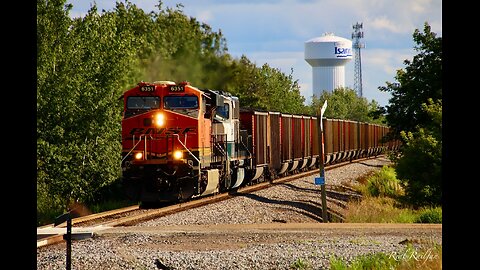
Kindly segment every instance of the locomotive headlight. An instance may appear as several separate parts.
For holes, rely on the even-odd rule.
[[[138,160],[142,159],[143,155],[141,152],[139,152],[135,154],[134,157],[134,158]]]
[[[183,154],[182,151],[178,150],[174,152],[173,155],[174,159],[177,159],[178,160],[183,158]]]
[[[161,113],[159,113],[155,115],[154,120],[155,124],[160,127],[164,125],[165,123],[164,115]]]

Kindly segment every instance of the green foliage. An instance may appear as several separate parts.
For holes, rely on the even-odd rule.
[[[37,8],[37,140],[37,183],[56,202],[62,201],[57,207],[65,209],[74,201],[95,200],[97,191],[102,187],[109,184],[120,176],[120,136],[121,108],[118,99],[123,89],[131,80],[131,63],[135,61],[136,52],[133,37],[129,32],[123,32],[119,26],[119,17],[113,13],[106,13],[100,17],[97,13],[96,6],[92,7],[84,18],[70,19],[68,15],[69,7],[62,6],[65,1],[37,1]]]
[[[72,19],[69,15],[72,5],[66,5],[66,0],[38,0],[37,5],[37,205],[38,220],[62,213],[74,202],[100,204],[105,197],[104,190],[121,177],[120,165],[121,153],[121,115],[123,104],[119,99],[124,91],[140,81],[172,80],[177,81],[188,81],[198,87],[231,91],[240,97],[240,104],[254,107],[258,109],[280,110],[284,112],[301,113],[304,109],[304,99],[300,94],[298,83],[292,77],[268,66],[257,67],[245,57],[234,59],[227,53],[226,41],[221,32],[214,32],[210,26],[185,15],[180,4],[175,8],[163,9],[161,0],[157,6],[158,10],[147,13],[128,1],[118,2],[113,10],[98,13],[95,3],[85,16]]]
[[[442,38],[433,33],[428,23],[425,23],[423,33],[416,29],[413,35],[413,39],[416,44],[415,48],[418,52],[413,61],[405,60],[406,69],[398,70],[396,77],[398,83],[391,83],[387,82],[387,86],[378,88],[382,91],[390,92],[392,96],[387,107],[386,119],[391,129],[390,138],[398,138],[403,141],[403,145],[394,160],[397,164],[397,174],[404,184],[406,193],[411,203],[417,205],[440,204],[442,196],[441,183],[442,129]]]
[[[357,256],[349,265],[340,258],[336,256],[332,256],[330,259],[330,270],[361,270],[365,269],[387,270],[394,269],[400,263],[392,256],[390,256],[382,252],[374,253]]]
[[[179,81],[188,81],[194,85],[209,88],[222,88],[228,78],[229,72],[218,72],[228,67],[230,58],[227,53],[226,42],[221,32],[214,32],[208,24],[198,22],[195,18],[189,18],[183,13],[181,9],[174,9],[168,8],[165,11],[160,9],[158,13],[151,13],[148,23],[148,36],[150,36],[150,41],[149,45],[143,53],[142,64],[143,76],[146,81],[166,80]],[[182,8],[180,4],[177,8]]]
[[[411,132],[415,131],[418,126],[423,127],[429,125],[431,118],[422,108],[421,104],[427,103],[428,99],[437,100],[442,100],[442,37],[437,37],[435,33],[431,32],[431,28],[427,22],[424,25],[424,31],[422,34],[417,28],[414,32],[413,39],[417,45],[413,48],[419,53],[413,57],[413,61],[407,60],[403,61],[407,68],[397,70],[396,79],[399,83],[391,83],[387,82],[387,86],[378,87],[380,91],[390,92],[392,96],[386,109],[387,113],[386,118],[388,123],[393,129],[398,139],[400,131]]]
[[[41,226],[53,222],[55,218],[64,213],[64,203],[59,196],[54,196],[50,193],[48,188],[44,182],[39,182],[36,187],[37,199],[37,205],[36,203],[37,211],[37,226]]]
[[[426,128],[420,128],[415,132],[401,132],[401,136],[405,142],[402,148],[402,154],[397,163],[396,168],[397,174],[404,184],[407,197],[412,204],[419,205],[426,205],[430,204],[437,205],[441,204],[442,194],[441,180],[442,162],[441,114],[441,101],[434,102],[430,99],[427,104],[422,104],[423,109],[432,120]]]
[[[233,94],[238,96],[240,100],[240,104],[245,108],[250,108],[288,113],[300,114],[305,112],[305,107],[303,104],[305,100],[303,96],[301,96],[298,82],[293,80],[292,74],[286,75],[282,73],[279,69],[273,68],[266,64],[259,68],[244,56],[239,60],[234,62],[232,66],[233,72],[233,76],[231,82],[227,85],[226,90]]]
[[[397,179],[395,169],[387,166],[383,166],[382,169],[376,172],[371,176],[368,179],[364,189],[364,195],[379,197],[377,196],[384,196],[394,198],[402,196],[404,192],[399,180]]]
[[[315,94],[312,98],[312,103],[308,109],[310,114],[315,115],[320,115],[320,109],[327,99],[328,105],[323,117],[329,118],[344,119],[381,124],[384,119],[383,115],[374,115],[374,114],[379,106],[377,102],[373,100],[369,103],[366,98],[358,97],[355,90],[347,88],[338,88],[331,92],[324,91],[319,98]]]
[[[309,263],[305,260],[301,258],[300,258],[296,260],[296,261],[291,264],[290,269],[296,269],[301,270],[312,269],[312,268]]]
[[[397,179],[397,169],[389,166],[383,166],[381,170],[376,171],[368,176],[361,177],[357,180],[359,184],[355,186],[355,189],[361,192],[364,196],[361,201],[353,201],[349,202],[345,215],[345,222],[380,222],[411,223],[442,223],[442,207],[424,207],[418,208],[417,202],[412,198],[412,194],[406,193],[405,189],[401,180]]]
[[[442,222],[442,208],[440,207],[429,207],[431,208],[427,208],[421,209],[416,220],[415,219],[415,223],[434,223],[441,224]]]

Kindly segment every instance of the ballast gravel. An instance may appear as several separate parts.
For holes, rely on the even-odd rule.
[[[144,222],[131,227],[117,227],[97,232],[92,238],[72,241],[72,269],[329,269],[331,258],[337,257],[349,262],[360,255],[382,252],[399,260],[418,254],[407,254],[405,242],[411,242],[418,248],[422,247],[431,248],[432,244],[442,245],[441,225],[427,227],[413,226],[418,224],[372,226],[341,223],[322,223],[320,191],[320,187],[314,184],[315,175],[274,186],[249,194],[244,194],[227,200]],[[331,187],[352,184],[359,177],[390,163],[385,157],[379,157],[325,171],[326,184]],[[37,248],[37,269],[66,269],[66,247],[64,243]],[[329,198],[327,204],[329,208],[337,207],[341,211],[340,204],[335,204],[335,199]],[[416,256],[415,259],[431,259]]]

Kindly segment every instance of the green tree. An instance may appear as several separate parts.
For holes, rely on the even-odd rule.
[[[120,166],[121,149],[120,140],[122,103],[119,99],[124,91],[140,81],[172,80],[177,81],[187,80],[197,87],[230,91],[240,97],[242,106],[249,105],[265,109],[299,113],[304,107],[298,84],[293,78],[267,65],[258,67],[245,57],[234,59],[228,54],[226,41],[221,32],[213,31],[210,26],[185,15],[180,4],[175,8],[162,9],[162,0],[157,4],[158,10],[147,13],[128,1],[118,2],[113,10],[98,13],[96,5],[92,6],[85,16],[72,19],[69,15],[72,5],[67,5],[65,0],[38,0],[37,5],[37,213],[43,214],[50,210],[61,213],[73,202],[88,203],[99,201],[102,189],[116,182],[121,175]]]
[[[408,132],[402,131],[401,135],[405,143],[402,149],[402,155],[397,162],[396,169],[399,178],[404,184],[408,201],[414,205],[437,205],[441,204],[442,194],[441,182],[442,160],[442,104],[441,100],[434,101],[430,98],[427,103],[422,104],[422,110],[431,117],[432,122],[424,127],[417,127],[416,132]]]
[[[231,63],[226,46],[226,41],[221,32],[216,32],[207,24],[201,23],[192,17],[188,17],[183,13],[181,4],[177,5],[177,9],[169,8],[162,10],[160,0],[158,13],[151,11],[148,19],[142,20],[140,29],[147,37],[149,41],[140,55],[141,61],[142,78],[146,81],[166,80],[179,81],[188,81],[194,85],[204,88],[223,89],[229,78],[228,68]],[[135,19],[134,23],[138,23]]]
[[[431,118],[426,112],[422,110],[422,105],[431,97],[434,101],[442,99],[442,37],[437,37],[436,33],[431,32],[431,27],[425,21],[423,33],[416,29],[413,34],[413,39],[416,44],[414,49],[419,53],[413,57],[413,61],[407,60],[403,61],[407,68],[398,70],[396,76],[397,83],[386,82],[387,85],[379,87],[379,91],[390,92],[392,95],[386,108],[386,119],[389,125],[392,129],[392,136],[398,138],[401,131],[412,132],[416,130],[418,126],[422,127],[430,122]]]
[[[239,60],[235,60],[231,66],[232,71],[231,74],[232,78],[227,84],[225,90],[239,97],[240,103],[242,107],[256,109],[299,114],[307,112],[304,103],[305,99],[300,93],[300,89],[297,81],[293,79],[292,74],[286,75],[277,68],[271,68],[268,64],[264,64],[259,68],[244,55]]]
[[[326,100],[329,102],[326,110],[324,116],[328,118],[345,119],[364,122],[381,123],[382,119],[375,119],[370,115],[376,110],[379,105],[374,99],[369,103],[367,99],[363,97],[358,97],[354,89],[340,87],[331,92],[324,91],[318,98],[315,94],[312,98],[312,103],[309,108],[310,113],[314,115],[319,115],[319,110]]]
[[[118,16],[112,12],[101,16],[97,13],[96,6],[92,7],[84,18],[70,19],[68,14],[71,7],[61,0],[37,1],[37,182],[38,199],[52,197],[51,201],[62,204],[50,206],[65,209],[71,202],[78,201],[83,202],[97,200],[96,195],[99,189],[118,179],[120,175],[119,161],[120,157],[120,138],[121,106],[118,99],[126,85],[131,84],[131,64],[135,63],[136,53],[133,37],[130,33],[117,28]]]
[[[386,109],[386,119],[391,128],[391,137],[401,139],[403,143],[398,156],[396,170],[399,177],[406,186],[406,194],[412,204],[418,205],[429,204],[440,204],[442,195],[441,182],[442,138],[441,134],[442,124],[442,75],[442,38],[433,33],[428,23],[425,23],[423,33],[416,29],[413,34],[413,39],[416,44],[415,49],[419,53],[413,57],[413,61],[405,60],[406,68],[398,71],[396,78],[399,83],[391,83],[387,82],[387,86],[379,87],[380,90],[391,92],[392,96]]]

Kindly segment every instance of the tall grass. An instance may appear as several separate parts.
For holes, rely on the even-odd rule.
[[[404,195],[404,190],[401,186],[400,182],[397,178],[394,168],[387,166],[383,166],[382,169],[372,175],[368,178],[366,183],[360,190],[364,195],[368,196],[372,196],[376,197],[381,196],[396,198]]]
[[[440,207],[428,207],[426,208],[421,208],[419,212],[416,220],[414,221],[417,223],[442,223],[442,208]]]
[[[406,208],[398,208],[394,199],[387,197],[366,197],[358,202],[349,202],[347,209],[345,212],[345,222],[356,223],[378,223],[376,222],[385,223],[413,223],[416,219],[416,215],[412,209]]]
[[[353,187],[362,193],[363,199],[359,201],[350,201],[345,212],[345,222],[371,223],[375,222],[388,223],[442,223],[442,211],[441,207],[427,207],[419,209],[415,209],[405,201],[405,191],[397,177],[393,167],[383,166],[381,170],[377,171],[357,180],[359,184]]]

